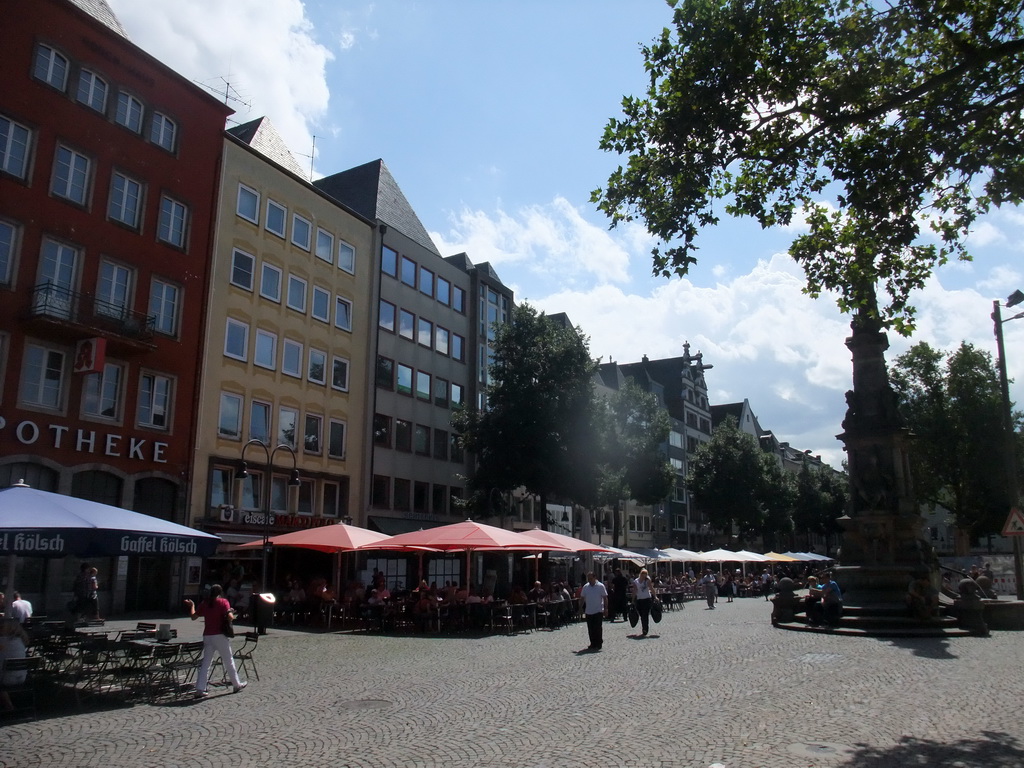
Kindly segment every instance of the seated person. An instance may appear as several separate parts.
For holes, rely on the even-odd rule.
[[[26,657],[29,640],[18,619],[6,618],[0,621],[0,664],[7,659],[18,659]],[[25,682],[28,673],[24,671],[6,673],[0,681],[0,711],[11,711],[13,707],[10,697],[4,688],[19,686]]]
[[[21,624],[25,624],[32,618],[32,606],[30,602],[22,598],[19,592],[13,592],[14,599],[10,607],[9,613],[10,617],[14,618]]]
[[[824,622],[824,609],[821,601],[822,597],[822,591],[819,587],[816,576],[810,576],[807,580],[808,593],[804,600],[804,608],[809,624],[817,626]]]
[[[425,632],[433,625],[437,611],[437,599],[432,597],[428,591],[420,590],[416,601],[413,606],[412,611],[413,619],[419,632]]]
[[[938,592],[932,585],[927,570],[914,575],[909,584],[906,600],[910,614],[920,620],[925,620],[935,616],[939,606]]]
[[[516,585],[513,588],[509,597],[509,603],[515,605],[523,605],[530,601],[521,586]]]
[[[461,585],[455,592],[455,601],[459,603],[466,603],[468,599],[469,595],[469,589],[467,589],[465,585]]]
[[[532,589],[527,594],[528,602],[541,602],[547,599],[547,592],[544,590],[540,581],[535,581]]]
[[[825,623],[831,626],[838,625],[842,614],[842,593],[837,583],[832,577],[830,572],[823,573],[822,599],[822,603],[824,607],[824,619]]]

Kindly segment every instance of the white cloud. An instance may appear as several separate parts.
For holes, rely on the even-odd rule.
[[[610,232],[587,221],[579,210],[562,197],[557,197],[547,204],[527,206],[511,214],[501,209],[492,214],[466,208],[450,216],[450,229],[445,233],[432,232],[431,236],[444,255],[464,251],[477,263],[488,261],[496,266],[512,264],[531,273],[535,279],[554,280],[571,285],[614,284],[628,283],[630,279],[630,255],[644,244],[653,242],[644,229],[636,225],[624,225]]]
[[[248,0],[243,3],[214,0],[109,0],[111,7],[126,28],[132,41],[185,77],[223,91],[227,82],[240,100],[252,103],[251,109],[232,100],[229,105],[237,111],[232,119],[242,122],[268,115],[294,154],[308,154],[312,145],[313,128],[326,114],[330,95],[325,74],[326,63],[333,58],[332,53],[315,39],[312,25],[300,0]]]

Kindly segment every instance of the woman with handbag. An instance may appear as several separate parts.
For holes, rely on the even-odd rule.
[[[633,589],[636,607],[639,614],[642,630],[641,637],[648,636],[651,609],[655,595],[655,587],[646,569],[642,569],[638,577],[633,580]]]
[[[223,596],[223,589],[218,583],[210,587],[209,596],[197,606],[189,598],[183,601],[190,611],[190,617],[193,621],[202,616],[204,620],[204,630],[203,634],[204,652],[196,683],[196,698],[206,698],[209,671],[212,664],[215,651],[219,656],[236,694],[246,687],[247,683],[239,679],[230,644],[230,638],[235,636],[231,622],[235,619],[235,615],[229,603]]]

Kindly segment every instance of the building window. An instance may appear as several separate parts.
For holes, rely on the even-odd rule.
[[[185,205],[167,196],[162,196],[157,233],[159,240],[184,250],[188,220],[188,210]]]
[[[237,215],[255,224],[259,225],[259,204],[260,198],[259,193],[255,190],[242,184],[239,184],[236,209]]]
[[[408,421],[400,419],[395,419],[395,449],[404,452],[412,452],[412,423]]]
[[[373,424],[373,441],[375,446],[386,448],[390,448],[392,444],[392,421],[391,417],[381,414],[375,414]]]
[[[310,382],[322,385],[326,383],[326,364],[327,356],[325,352],[321,350],[311,348],[309,352],[309,356],[307,377]]]
[[[450,291],[451,285],[447,280],[437,275],[436,282],[436,300],[441,303],[447,306],[450,301]]]
[[[417,324],[417,340],[420,345],[430,348],[433,342],[433,323],[420,317]]]
[[[249,326],[246,324],[228,317],[226,324],[225,343],[224,352],[225,356],[243,361],[247,361],[247,349]]]
[[[0,220],[0,285],[10,286],[12,282],[12,278],[17,234],[16,228],[10,223]]]
[[[77,93],[77,100],[82,103],[101,113],[105,112],[108,87],[106,82],[91,71],[84,69],[80,71]]]
[[[465,314],[466,308],[465,304],[466,300],[466,294],[464,290],[456,286],[453,286],[452,293],[452,308],[456,311],[462,314]]]
[[[90,169],[90,160],[83,155],[63,146],[58,146],[56,163],[51,191],[56,195],[82,205],[86,203],[88,189]]]
[[[28,155],[31,134],[28,128],[0,115],[0,170],[18,178],[25,178],[27,169]]]
[[[453,382],[451,385],[451,396],[450,400],[453,407],[457,407],[463,405],[464,401],[464,394],[463,386]]]
[[[313,318],[326,323],[329,322],[330,306],[330,292],[315,285],[312,290],[312,295],[311,314]]]
[[[333,263],[334,239],[334,235],[320,228],[317,228],[316,236],[315,255],[328,263]]]
[[[339,240],[338,245],[338,267],[347,272],[355,274],[355,264],[356,254],[354,246],[344,241]]]
[[[68,69],[68,59],[47,45],[39,45],[36,50],[33,73],[36,78],[61,91],[65,91]]]
[[[151,142],[170,152],[174,152],[176,143],[176,126],[175,122],[162,113],[156,112],[153,115],[150,127],[150,138]]]
[[[28,344],[25,349],[21,386],[20,390],[21,401],[27,404],[56,409],[61,408],[63,403],[65,354],[59,351]]]
[[[405,310],[400,310],[399,317],[399,335],[411,341],[414,339],[415,315]]]
[[[141,132],[143,117],[143,105],[138,99],[124,92],[118,94],[117,106],[115,114],[115,122],[127,128],[137,134]]]
[[[416,371],[416,397],[429,401],[431,398],[431,375],[422,371]]]
[[[390,478],[386,476],[374,475],[372,479],[371,498],[371,504],[374,508],[383,509],[390,509]]]
[[[133,273],[126,267],[104,260],[99,264],[99,271],[95,309],[98,314],[120,318],[125,316],[130,304]]]
[[[254,359],[254,364],[260,367],[272,370],[276,369],[276,356],[277,338],[276,334],[257,328],[255,336]]]
[[[271,405],[262,401],[253,400],[250,407],[249,438],[259,440],[265,443],[270,443],[270,431]]]
[[[451,341],[451,357],[460,362],[464,362],[465,358],[464,345],[464,338],[458,334],[452,334]]]
[[[351,302],[341,297],[336,297],[335,306],[335,326],[340,329],[348,331],[352,331],[352,307]]]
[[[411,367],[399,363],[397,367],[397,391],[402,394],[412,395],[413,371]]]
[[[279,408],[278,435],[277,439],[279,444],[285,444],[292,448],[297,448],[296,443],[298,416],[298,412],[294,409],[283,406]]]
[[[349,362],[346,358],[334,357],[332,363],[332,388],[342,391],[348,391],[349,387]]]
[[[436,330],[435,339],[435,350],[439,353],[446,356],[449,354],[450,348],[450,332],[446,329],[438,326]]]
[[[297,214],[293,214],[292,233],[292,243],[297,246],[306,251],[310,251],[311,229],[311,225],[310,221]]]
[[[298,491],[298,496],[296,513],[300,515],[313,515],[313,502],[315,485],[313,481],[302,479]]]
[[[411,485],[409,480],[405,479],[395,478],[394,483],[394,509],[397,511],[410,511],[411,497]]]
[[[282,238],[285,238],[285,234],[287,212],[287,208],[268,198],[265,225],[266,230]]]
[[[449,434],[446,430],[434,429],[433,452],[433,459],[448,461]]]
[[[414,434],[414,449],[417,454],[427,456],[430,452],[430,428],[424,425],[416,424]]]
[[[177,332],[177,325],[179,302],[179,287],[158,279],[154,279],[152,284],[149,307],[149,314],[153,319],[155,331],[170,336],[175,336]]]
[[[234,285],[244,289],[252,292],[253,286],[255,260],[254,256],[238,249],[234,249],[232,256],[232,264],[230,282]]]
[[[287,306],[292,309],[302,313],[306,312],[307,290],[307,283],[305,279],[290,274],[288,280]]]
[[[434,293],[434,275],[431,271],[421,267],[419,273],[419,279],[418,283],[419,291],[426,296],[433,297]]]
[[[450,449],[450,461],[457,463],[464,463],[464,453],[458,434],[452,433],[450,436],[450,441],[449,445]]]
[[[332,458],[345,459],[346,437],[346,426],[345,422],[331,419],[329,423],[328,455]]]
[[[320,454],[322,450],[321,444],[323,416],[312,414],[306,414],[304,424],[304,434],[303,447],[305,452],[310,453]]]
[[[397,277],[397,271],[398,255],[396,251],[386,246],[382,246],[381,268],[384,273],[393,277]]]
[[[240,439],[241,433],[242,397],[230,393],[222,392],[221,394],[218,432],[220,436],[232,439]]]
[[[429,484],[424,481],[415,481],[413,487],[413,511],[420,513],[425,513],[429,510],[427,506],[429,499]]]
[[[261,277],[260,294],[261,296],[277,303],[281,302],[282,280],[282,270],[274,265],[264,262],[261,268]]]
[[[434,401],[435,405],[446,408],[448,407],[448,381],[439,377],[435,377],[434,384]]]
[[[394,389],[394,361],[388,358],[378,355],[377,359],[375,379],[375,383],[378,388],[383,388],[389,390]]]
[[[435,484],[432,489],[432,509],[435,514],[447,514],[447,490],[446,486]]]
[[[303,344],[286,338],[283,342],[282,367],[282,372],[290,376],[301,378],[302,374]]]
[[[414,288],[416,287],[416,263],[410,259],[403,256],[401,259],[401,281],[407,285]]]
[[[122,223],[134,229],[138,229],[142,198],[142,187],[140,183],[115,171],[112,176],[112,181],[110,197],[108,205],[108,215],[111,219]]]
[[[394,333],[395,329],[396,313],[396,305],[381,299],[379,303],[379,315],[378,324],[381,329]]]
[[[140,426],[158,429],[166,429],[169,424],[169,413],[171,398],[171,378],[151,373],[145,373],[141,375],[138,402],[137,422]]]

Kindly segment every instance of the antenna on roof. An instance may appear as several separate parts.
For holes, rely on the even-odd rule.
[[[223,77],[216,78],[223,84],[222,86],[212,85],[195,80],[197,84],[223,99],[225,106],[232,102],[243,106],[250,110],[252,109],[252,102],[244,99],[239,91],[233,87],[229,81]]]
[[[300,157],[306,157],[310,159],[310,165],[309,178],[311,182],[313,179],[313,175],[314,171],[313,167],[315,155],[315,150],[316,136],[313,134],[312,139],[311,151],[309,155],[298,153]]]

